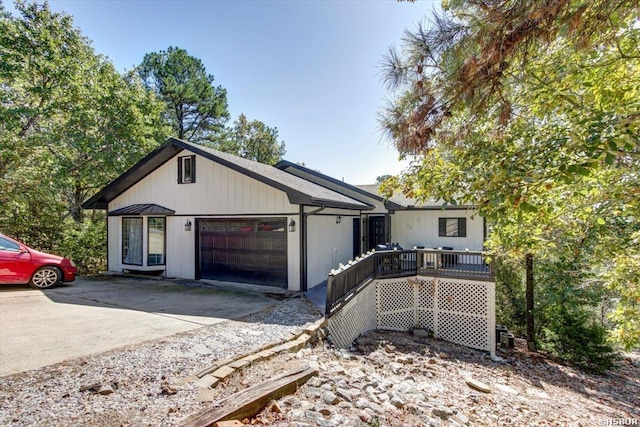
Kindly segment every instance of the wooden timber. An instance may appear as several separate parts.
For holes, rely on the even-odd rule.
[[[184,418],[179,425],[183,427],[210,427],[219,421],[249,418],[257,414],[271,401],[291,393],[313,376],[317,375],[317,370],[313,369],[308,366],[303,366],[278,375],[218,401],[206,408]]]

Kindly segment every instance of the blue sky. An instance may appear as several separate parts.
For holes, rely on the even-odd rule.
[[[208,73],[215,75],[215,84],[226,88],[232,121],[242,112],[251,120],[256,119],[278,129],[280,137],[286,144],[286,159],[293,162],[304,162],[308,167],[353,184],[373,183],[378,175],[399,173],[407,164],[398,161],[398,153],[387,140],[382,140],[376,115],[388,96],[381,81],[380,62],[390,45],[398,45],[405,29],[412,30],[440,1],[398,3],[394,1],[202,1],[152,0],[124,1],[79,0],[71,1],[49,0],[50,7],[55,11],[64,11],[73,16],[75,25],[91,40],[96,52],[108,56],[119,70],[130,69],[142,61],[144,54],[176,46],[187,50],[189,54],[202,60]],[[13,3],[4,0],[6,11],[14,12]]]

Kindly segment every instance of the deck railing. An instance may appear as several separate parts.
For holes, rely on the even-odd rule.
[[[487,259],[487,253],[476,251],[461,251],[426,249],[408,250],[372,251],[357,258],[345,266],[341,264],[339,270],[332,270],[328,277],[327,288],[327,296],[325,314],[329,317],[345,303],[357,294],[362,288],[375,279],[414,276],[418,275],[436,277],[445,277],[484,281],[495,281],[495,272],[493,266]]]

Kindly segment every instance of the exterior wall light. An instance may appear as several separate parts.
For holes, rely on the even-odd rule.
[[[340,224],[342,220],[342,217],[341,216],[337,216],[336,219],[336,224]]]
[[[295,226],[296,224],[294,220],[292,218],[289,224],[288,223],[289,232],[295,232]]]
[[[185,231],[191,231],[191,228],[192,224],[190,220],[188,219],[187,219],[184,226],[185,227]]]

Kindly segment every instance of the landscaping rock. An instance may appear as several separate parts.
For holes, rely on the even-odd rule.
[[[322,395],[322,399],[326,404],[330,405],[334,405],[338,403],[339,399],[337,395],[331,391],[325,391]]]

